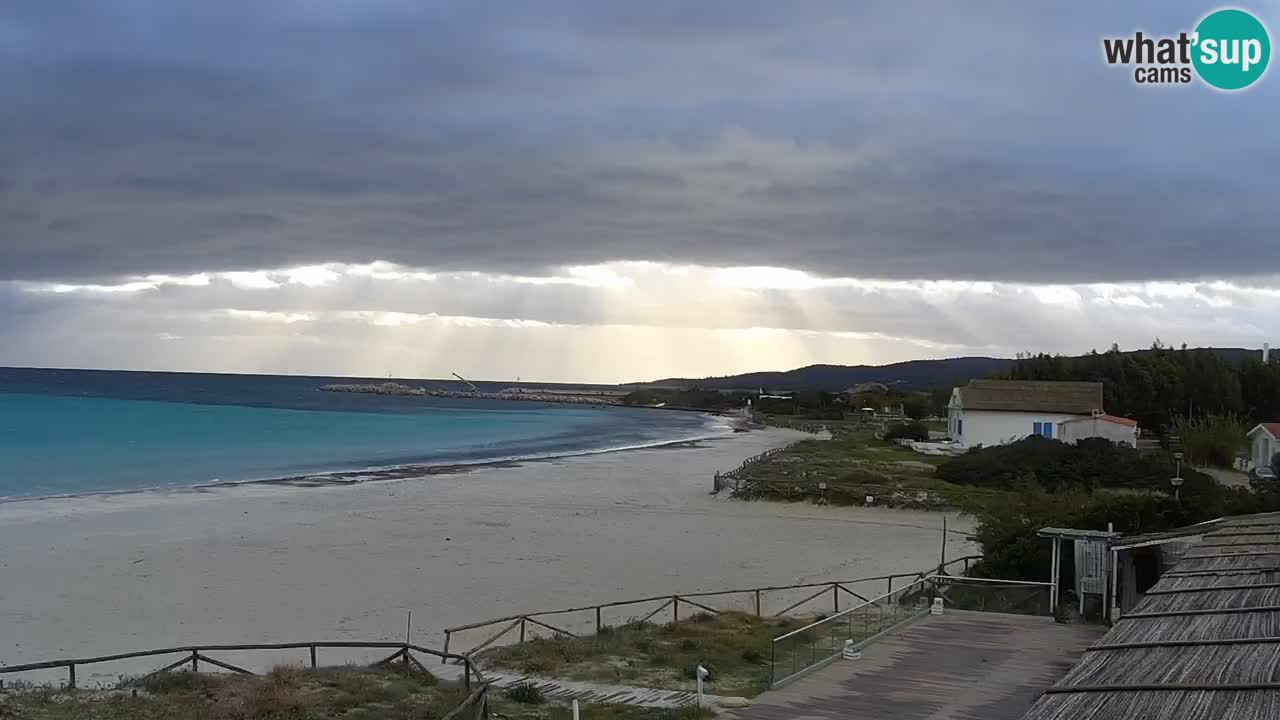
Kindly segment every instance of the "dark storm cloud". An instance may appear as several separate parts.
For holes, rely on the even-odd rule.
[[[894,3],[658,2],[434,3],[403,0],[304,2],[128,0],[54,3],[24,0],[0,8],[0,279],[81,278],[384,260],[420,267],[510,271],[623,259],[794,267],[829,275],[1073,282],[1248,274],[1275,270],[1258,261],[1257,246],[1280,222],[1270,185],[1280,153],[1269,129],[1277,105],[1275,77],[1244,94],[1222,95],[1200,87],[1141,88],[1101,61],[1101,36],[1188,29],[1206,9],[1193,3],[913,5]]]

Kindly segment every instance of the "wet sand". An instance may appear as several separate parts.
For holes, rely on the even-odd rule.
[[[732,500],[708,495],[714,471],[729,471],[747,457],[804,436],[797,432],[772,429],[735,435],[696,445],[637,450],[342,487],[248,486],[185,492],[66,498],[0,504],[0,665],[190,644],[404,639],[407,612],[413,611],[413,641],[439,648],[445,627],[506,615],[671,593],[846,579],[928,568],[939,560],[941,514]],[[81,682],[103,681],[163,664],[155,661],[82,668]],[[976,551],[963,535],[972,521],[950,515],[949,558]],[[266,656],[241,660],[251,665],[281,660]]]

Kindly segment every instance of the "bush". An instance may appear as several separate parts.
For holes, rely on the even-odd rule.
[[[1110,522],[1117,532],[1128,534],[1155,532],[1191,524],[1219,516],[1210,505],[1202,506],[1186,497],[1180,502],[1167,495],[1152,493],[1117,494],[1102,492],[1091,495],[1081,492],[1048,493],[1036,485],[1022,491],[1017,501],[989,508],[979,513],[979,525],[974,537],[983,550],[983,559],[974,566],[970,574],[974,576],[1043,581],[1049,581],[1051,542],[1037,536],[1038,529],[1052,526],[1082,529],[1105,530]]]
[[[744,650],[741,655],[743,660],[749,663],[757,665],[761,665],[765,663],[765,660],[763,654],[757,650],[749,648]]]
[[[1243,446],[1245,429],[1242,422],[1233,415],[1210,415],[1191,419],[1179,418],[1174,421],[1173,428],[1178,435],[1188,464],[1207,465],[1225,468],[1232,468],[1236,454]]]
[[[148,693],[157,694],[165,694],[201,690],[209,687],[214,680],[207,675],[185,671],[167,671],[149,675],[137,681]]]
[[[513,701],[525,704],[540,704],[545,703],[546,699],[541,689],[532,683],[521,683],[512,687],[506,691],[506,696]]]
[[[913,420],[909,422],[896,424],[889,429],[885,435],[885,440],[907,439],[917,441],[929,441],[929,432],[927,427],[921,422],[917,420]]]
[[[1168,453],[1142,454],[1130,447],[1099,438],[1085,439],[1074,445],[1033,435],[1008,445],[975,448],[939,467],[937,473],[940,479],[955,484],[1006,490],[1016,490],[1037,485],[1050,492],[1091,491],[1100,488],[1117,488],[1171,492],[1169,480],[1175,473],[1175,461]],[[1210,496],[1223,490],[1211,477],[1188,468],[1184,463],[1182,495]]]

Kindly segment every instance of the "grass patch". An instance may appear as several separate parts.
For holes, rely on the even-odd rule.
[[[935,470],[951,461],[948,457],[922,455],[896,444],[875,440],[869,432],[839,435],[830,440],[806,440],[795,444],[769,461],[750,465],[743,469],[735,496],[746,499],[807,500],[839,505],[863,505],[867,496],[872,496],[876,505],[922,509],[958,509],[977,512],[992,504],[1009,502],[1011,494],[1003,490],[952,484],[936,476]],[[820,487],[821,482],[828,486],[824,491]]]
[[[546,699],[540,688],[531,683],[521,683],[511,688],[506,691],[506,696],[513,701],[526,704],[535,705],[544,703]]]
[[[315,720],[340,717],[359,717],[368,720],[433,720],[441,718],[464,700],[467,694],[462,688],[442,687],[432,675],[400,669],[349,667],[311,670],[284,664],[259,677],[215,673],[168,672],[125,682],[115,689],[95,691],[42,688],[0,692],[0,717],[28,720]]]
[[[295,666],[281,666],[262,676],[174,672],[151,677],[170,676],[164,680],[131,680],[112,690],[69,690],[9,683],[0,694],[0,718],[7,720],[331,720],[339,717],[357,720],[439,720],[463,702],[469,693],[459,687],[448,687],[423,674],[396,669],[352,667],[310,670]],[[590,704],[582,707],[583,720],[699,720],[715,716],[708,711],[689,708],[670,710],[611,705]],[[500,692],[490,692],[491,715],[516,720],[569,720],[572,712],[565,706],[516,702]]]
[[[718,615],[704,613],[680,622],[661,625],[637,622],[616,627],[595,636],[541,638],[485,651],[479,658],[482,665],[525,674],[652,687],[689,690],[695,688],[694,669],[699,663],[712,672],[705,689],[712,694],[753,696],[767,688],[769,677],[768,661],[772,639],[809,621],[797,618],[760,618],[741,612],[725,612]]]

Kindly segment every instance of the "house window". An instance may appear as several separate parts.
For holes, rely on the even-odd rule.
[[[1040,435],[1048,439],[1053,439],[1053,422],[1033,422],[1033,434]]]
[[[957,417],[956,424],[956,435],[963,435],[963,420],[958,418]]]

